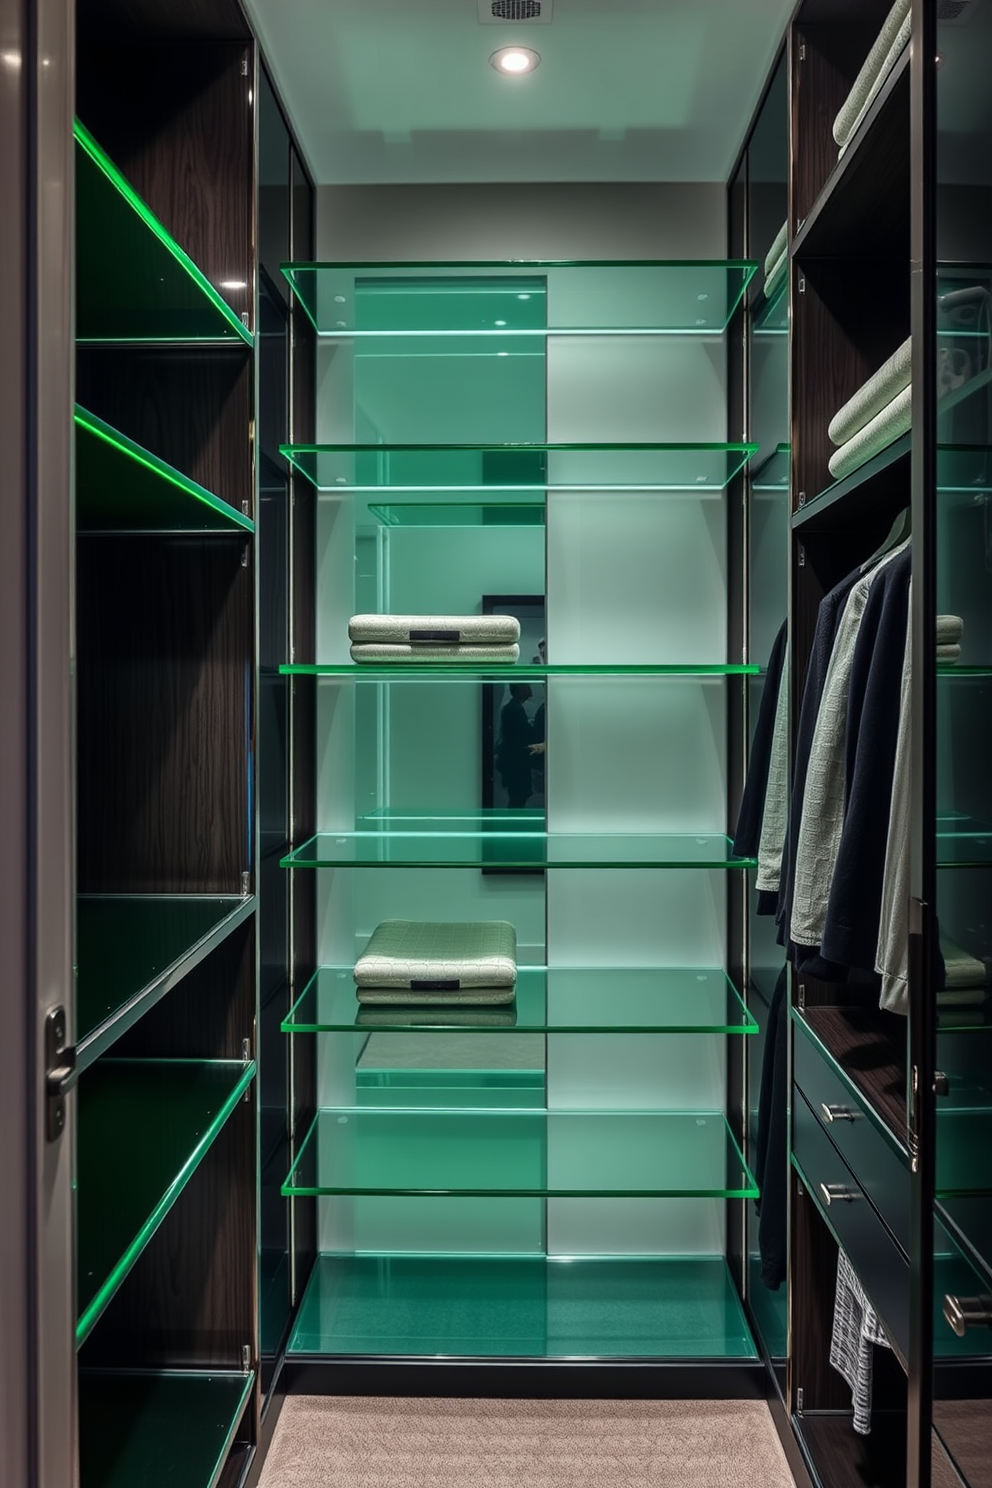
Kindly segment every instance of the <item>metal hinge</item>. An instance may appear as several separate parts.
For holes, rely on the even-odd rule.
[[[805,1012],[806,1002],[806,992],[805,985],[800,983],[798,989],[798,1007],[800,1012]]]
[[[249,503],[247,498],[242,501],[241,507],[242,514],[247,516],[249,513]]]
[[[249,313],[246,309],[241,312],[241,319],[246,328],[250,328],[250,318]]]
[[[801,62],[806,60],[806,45],[804,41],[799,43],[799,59]]]
[[[796,1394],[796,1404],[797,1414],[802,1417],[804,1408],[804,1388],[798,1387]]]
[[[242,1057],[245,1064],[249,1063],[251,1059],[251,1045],[250,1041],[247,1037],[242,1040]]]
[[[247,544],[245,544],[242,555],[241,564],[241,568],[247,568],[249,565],[249,549]]]
[[[799,491],[799,507],[801,508],[805,505],[807,498],[806,491]]]
[[[798,567],[803,568],[806,564],[806,557],[804,545],[800,544],[798,546]]]
[[[48,1142],[55,1142],[64,1133],[66,1122],[66,1096],[74,1080],[76,1065],[76,1048],[67,1044],[67,1021],[64,1007],[60,1006],[53,1009],[46,1015],[44,1032],[45,1062],[46,1137]]]
[[[245,1374],[250,1373],[251,1363],[251,1350],[249,1345],[244,1345],[242,1349],[242,1369]]]
[[[249,75],[249,64],[248,57],[246,56],[242,58],[241,65],[241,76],[246,77]]]
[[[806,292],[806,281],[805,276],[801,271],[797,278],[797,291],[800,295],[804,295]]]
[[[244,870],[241,876],[241,887],[242,897],[246,897],[250,894],[251,882],[251,875],[249,870]]]

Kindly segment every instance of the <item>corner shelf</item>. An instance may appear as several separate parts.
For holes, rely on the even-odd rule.
[[[788,494],[791,472],[791,445],[786,442],[779,444],[764,458],[751,468],[751,488],[753,493],[760,496]]]
[[[752,334],[758,338],[788,336],[790,320],[789,276],[787,272],[782,283],[769,300],[762,294],[752,312]]]
[[[385,1255],[343,1256],[321,1253],[301,1304],[288,1350],[289,1356],[514,1358],[607,1359],[757,1359],[757,1353],[723,1256],[648,1258],[637,1256],[421,1256]]]
[[[147,1488],[217,1488],[230,1449],[254,1390],[255,1373],[81,1369],[79,1376],[80,1430],[80,1488],[132,1488],[136,1482]]]
[[[236,529],[254,533],[253,520],[78,404],[74,411],[78,531],[91,533],[228,532]]]
[[[321,832],[283,857],[281,867],[292,869],[406,867],[557,869],[616,868],[742,869],[755,866],[754,860],[733,858],[730,839],[723,834],[603,833],[548,833],[543,830],[543,816],[535,811],[532,823],[523,813],[518,821],[478,814],[447,818],[418,815],[350,832]]]
[[[254,912],[255,898],[211,897],[196,895],[81,895],[77,900],[76,1027],[77,1070],[81,1073]]]
[[[692,968],[605,968],[599,969],[518,967],[515,1004],[489,1009],[416,1009],[358,1004],[351,966],[321,966],[281,1024],[283,1033],[367,1033],[373,1030],[409,1033],[434,1033],[450,1028],[476,1033],[673,1034],[687,1033],[756,1034],[757,1026],[729,977],[723,970]],[[486,1018],[493,1013],[504,1014],[506,1020]]]
[[[612,261],[514,260],[509,261],[389,263],[283,263],[281,269],[320,337],[338,340],[429,338],[464,338],[487,346],[545,336],[664,335],[714,336],[723,332],[758,267],[753,261]],[[399,286],[409,324],[396,324],[396,301],[391,292]],[[460,279],[468,280],[465,293],[452,293],[452,284]],[[589,318],[590,301],[599,306],[599,315]],[[498,318],[492,314],[494,297],[500,301]]]
[[[116,342],[215,342],[253,345],[253,335],[137,193],[80,121],[74,124],[76,175],[77,254],[76,283],[77,340],[80,344]]]
[[[255,1062],[182,1060],[102,1059],[78,1083],[77,1196],[77,1292],[80,1312],[76,1332],[77,1347],[82,1345],[226,1123],[255,1076]]]
[[[680,1112],[447,1109],[384,1109],[349,1107],[319,1110],[282,1189],[287,1197],[330,1195],[412,1195],[517,1198],[642,1197],[757,1198],[758,1190],[721,1111]]]
[[[672,492],[700,495],[721,493],[759,446],[748,443],[513,443],[490,445],[283,444],[279,451],[320,493],[337,495],[364,494],[380,497],[394,493],[459,493],[490,509],[500,505],[491,498],[499,491],[511,496],[557,490],[635,493]]]
[[[856,494],[859,506],[890,497],[896,483],[904,505],[909,502],[909,459],[911,451],[911,432],[901,436],[849,475],[825,488],[822,492],[806,501],[791,517],[792,530],[828,528],[835,526],[846,526],[849,522],[848,499]]]
[[[752,663],[721,664],[694,663],[676,664],[653,663],[566,665],[518,663],[505,664],[478,662],[468,664],[452,661],[398,663],[288,663],[279,665],[279,675],[323,677],[354,681],[397,682],[424,680],[473,683],[492,681],[541,681],[550,677],[634,677],[719,679],[725,677],[758,675],[761,667]]]

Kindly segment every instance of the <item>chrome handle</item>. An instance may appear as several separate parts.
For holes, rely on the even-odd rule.
[[[948,1293],[944,1298],[943,1311],[945,1319],[956,1335],[963,1338],[969,1327],[976,1326],[992,1327],[992,1297],[987,1295],[960,1298]]]
[[[837,1104],[829,1104],[824,1101],[821,1105],[821,1111],[824,1121],[829,1124],[838,1121],[845,1121],[854,1122],[856,1113],[849,1107]]]
[[[834,1202],[852,1202],[859,1196],[857,1192],[840,1183],[829,1184],[821,1182],[819,1188],[824,1202],[828,1207]]]

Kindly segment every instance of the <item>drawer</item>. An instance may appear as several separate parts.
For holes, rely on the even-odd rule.
[[[829,1138],[805,1099],[796,1090],[793,1111],[793,1154],[811,1195],[839,1244],[843,1247],[903,1361],[908,1357],[910,1276],[909,1265]],[[828,1205],[825,1199],[825,1190],[833,1188],[834,1196]],[[835,1195],[838,1189],[853,1196],[847,1200]]]
[[[832,1141],[907,1255],[909,1251],[910,1221],[910,1178],[908,1164],[882,1134],[865,1111],[862,1103],[826,1061],[800,1019],[795,1022],[793,1078]],[[828,1119],[828,1110],[834,1119]]]

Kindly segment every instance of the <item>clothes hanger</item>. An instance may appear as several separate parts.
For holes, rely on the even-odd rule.
[[[895,548],[911,536],[911,508],[907,506],[899,513],[882,544],[860,567],[860,572],[863,574]]]

